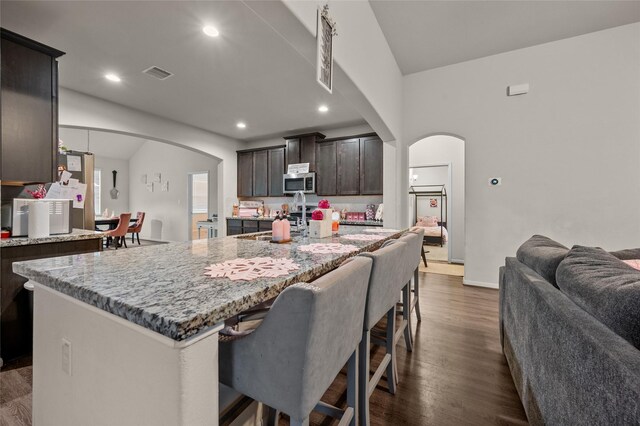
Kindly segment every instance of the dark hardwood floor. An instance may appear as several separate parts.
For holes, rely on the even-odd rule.
[[[414,316],[415,347],[412,353],[406,352],[402,338],[398,350],[399,387],[395,396],[387,394],[384,379],[371,398],[371,425],[527,425],[527,420],[499,345],[498,318],[498,290],[463,286],[461,277],[421,273],[421,294],[422,322],[416,325]],[[31,365],[18,365],[0,372],[0,426],[25,426],[31,424]],[[323,399],[335,405],[343,405],[345,400],[345,376],[341,375],[336,380]],[[312,425],[334,425],[336,421],[315,413],[311,417]],[[382,351],[374,349],[373,369],[382,357]],[[288,424],[285,417],[279,424]]]

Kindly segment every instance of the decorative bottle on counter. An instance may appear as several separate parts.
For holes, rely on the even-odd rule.
[[[283,233],[282,240],[284,241],[288,241],[291,239],[290,230],[291,226],[289,220],[285,219],[281,221],[283,229]]]
[[[283,221],[277,219],[273,221],[272,226],[272,240],[275,241],[281,241],[283,238],[284,230],[284,226]]]

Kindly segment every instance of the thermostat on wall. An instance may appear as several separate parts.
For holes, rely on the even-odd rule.
[[[493,177],[495,178],[490,178],[488,182],[490,186],[500,186],[502,183],[502,179],[499,177]]]

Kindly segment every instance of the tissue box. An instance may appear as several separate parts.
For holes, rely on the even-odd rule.
[[[331,217],[333,212],[333,209],[331,208],[327,209],[319,209],[323,214],[324,221],[328,221],[330,222],[332,221]]]
[[[328,220],[317,221],[312,219],[309,223],[309,237],[314,238],[327,238],[332,236],[332,222]]]

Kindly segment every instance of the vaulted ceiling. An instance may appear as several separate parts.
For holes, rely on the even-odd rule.
[[[532,1],[399,1],[371,0],[370,4],[403,74],[409,74],[562,39],[640,21],[640,0],[625,1],[595,0],[589,1],[572,0]]]

